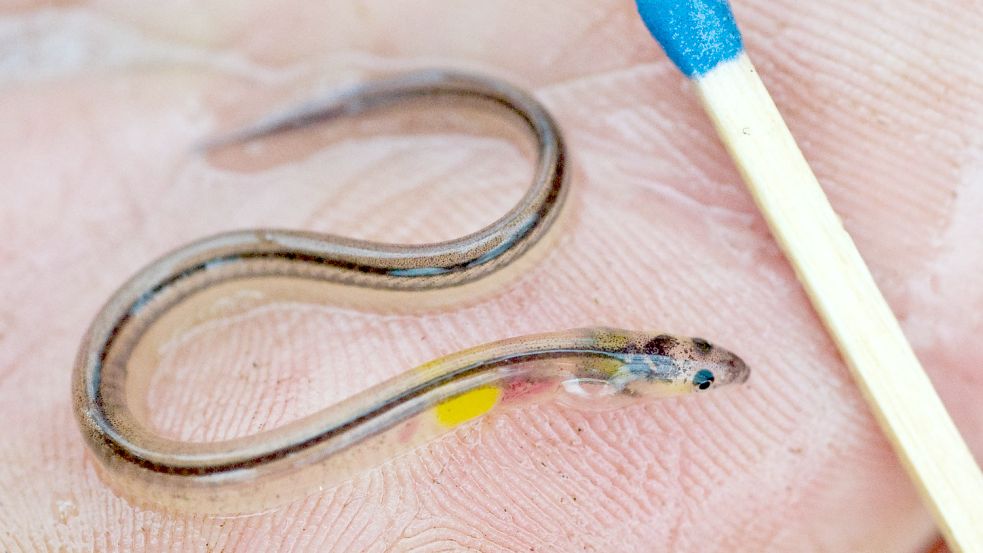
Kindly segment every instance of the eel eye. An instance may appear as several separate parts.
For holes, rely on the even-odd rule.
[[[714,376],[712,372],[703,368],[696,373],[693,379],[693,383],[698,389],[703,390],[709,389],[714,380]]]

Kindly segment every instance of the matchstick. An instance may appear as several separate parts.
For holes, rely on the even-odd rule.
[[[727,0],[637,0],[638,10],[647,27],[679,69],[691,79],[703,105],[740,172],[772,232],[798,276],[879,423],[934,516],[950,548],[966,552],[983,552],[983,476],[925,373],[859,253],[830,204],[749,59]]]

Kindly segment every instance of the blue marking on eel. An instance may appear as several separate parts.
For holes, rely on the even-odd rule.
[[[388,272],[388,275],[404,277],[429,276],[444,274],[450,271],[450,269],[438,267],[423,267],[419,268],[393,269]]]
[[[726,0],[636,0],[638,11],[646,26],[676,66],[687,76],[693,78],[707,73],[721,63],[736,58],[743,50],[742,39],[733,17],[729,4]]]
[[[540,218],[536,217],[528,220],[512,234],[509,238],[468,264],[467,267],[471,267],[483,264],[496,258],[512,247],[519,240],[528,234],[528,233]]]

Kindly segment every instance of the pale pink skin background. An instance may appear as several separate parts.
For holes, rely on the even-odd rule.
[[[11,551],[443,551],[916,551],[933,542],[933,527],[685,82],[646,34],[629,1],[505,2],[304,2],[119,2],[6,3],[0,23],[0,161],[4,170],[0,205],[0,549]],[[166,354],[151,402],[161,431],[188,439],[217,439],[273,427],[445,352],[521,333],[603,324],[703,335],[739,352],[754,368],[751,382],[741,389],[599,413],[581,413],[554,406],[492,416],[425,449],[275,512],[243,518],[172,515],[130,506],[101,482],[74,425],[69,396],[70,371],[80,336],[100,305],[128,275],[171,248],[215,231],[263,225],[310,229],[392,241],[422,241],[453,237],[490,221],[506,210],[523,188],[526,170],[509,142],[482,137],[374,135],[251,167],[219,166],[190,152],[194,142],[239,120],[286,107],[365,74],[446,65],[490,72],[528,86],[553,111],[567,133],[576,163],[571,224],[546,256],[527,273],[484,300],[441,312],[386,315],[350,307],[279,305],[199,328]],[[983,340],[983,245],[983,107],[982,12],[970,2],[891,2],[740,0],[735,9],[753,60],[978,459],[983,453]]]

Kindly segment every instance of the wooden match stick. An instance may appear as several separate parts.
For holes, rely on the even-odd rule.
[[[726,0],[637,0],[639,12],[650,31],[680,70],[692,80],[704,106],[766,220],[853,375],[873,413],[934,516],[950,548],[965,552],[983,552],[983,475],[950,418],[854,244],[833,209],[749,59]]]

